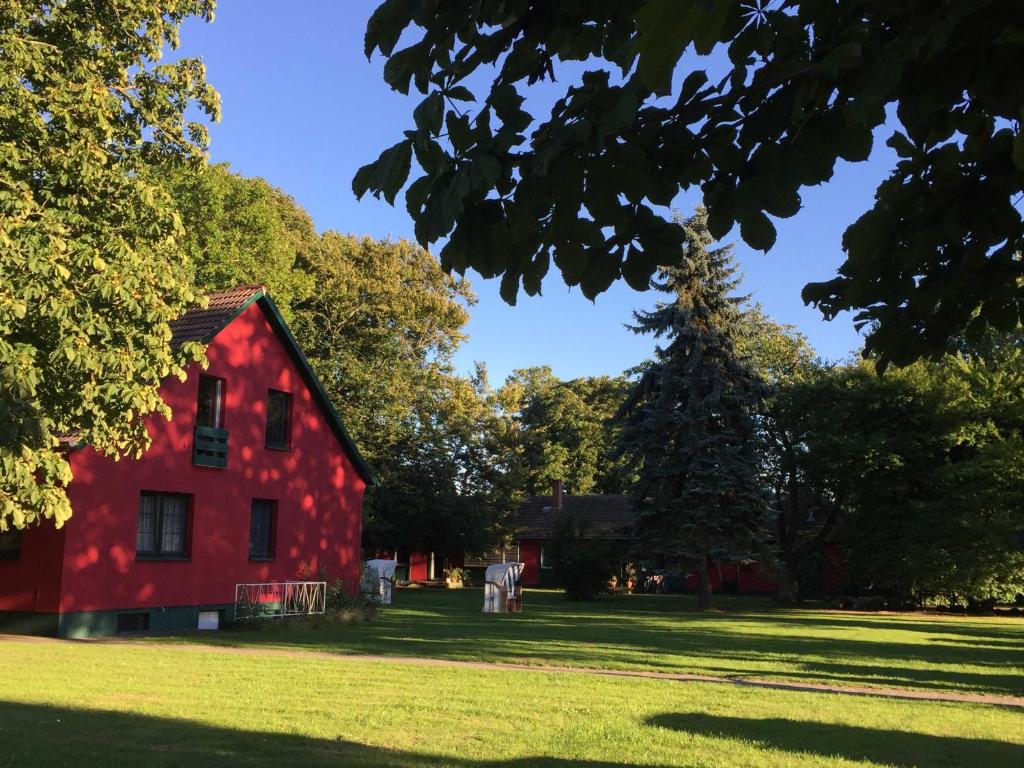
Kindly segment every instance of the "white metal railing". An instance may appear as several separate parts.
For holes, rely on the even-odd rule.
[[[235,619],[238,620],[320,614],[325,613],[326,595],[326,581],[287,581],[285,582],[247,583],[236,584],[235,599]]]

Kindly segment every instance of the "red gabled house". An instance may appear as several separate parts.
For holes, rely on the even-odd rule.
[[[516,540],[518,547],[518,559],[524,565],[520,580],[525,586],[559,586],[554,577],[551,546],[559,514],[573,515],[581,524],[583,538],[620,542],[624,555],[627,550],[634,516],[631,498],[625,495],[573,495],[564,493],[562,482],[554,481],[550,496],[528,496],[521,502],[516,515]]]
[[[169,377],[161,386],[161,395],[172,411],[171,421],[153,416],[147,424],[153,444],[141,459],[114,461],[84,446],[70,448],[72,518],[59,530],[48,521],[5,538],[0,548],[0,627],[68,636],[114,633],[120,631],[196,628],[202,614],[206,623],[232,618],[236,584],[327,577],[358,586],[363,495],[373,477],[270,297],[261,286],[247,286],[211,294],[207,308],[191,310],[172,325],[174,344],[197,340],[207,345],[208,369],[192,365],[184,382]]]

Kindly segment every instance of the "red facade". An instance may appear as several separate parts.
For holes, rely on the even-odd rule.
[[[520,539],[518,543],[519,547],[519,559],[524,566],[520,576],[521,583],[527,586],[538,586],[542,584],[541,571],[541,559],[540,554],[542,542],[535,539]]]
[[[207,348],[208,369],[193,366],[184,382],[168,378],[160,391],[174,418],[150,418],[152,446],[140,460],[112,461],[87,448],[72,451],[70,459],[74,479],[68,490],[74,514],[61,530],[47,522],[24,532],[19,559],[0,562],[0,611],[58,615],[61,634],[87,634],[100,625],[87,619],[93,613],[153,609],[151,627],[174,627],[175,621],[160,619],[171,614],[192,627],[195,610],[233,606],[236,583],[278,581],[301,578],[340,578],[355,588],[359,579],[362,502],[369,476],[353,446],[340,439],[332,411],[318,399],[316,385],[271,303],[261,294],[215,335]],[[186,558],[147,561],[136,553],[142,493],[184,494],[187,498]],[[193,446],[200,372],[223,380],[222,428],[227,431],[227,466],[220,468],[194,465]],[[290,445],[286,450],[266,447],[268,389],[291,394]],[[254,500],[269,500],[274,513],[271,553],[263,559],[250,559],[250,519]]]

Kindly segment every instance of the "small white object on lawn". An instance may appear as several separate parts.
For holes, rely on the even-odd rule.
[[[483,612],[492,613],[503,613],[508,611],[508,599],[517,597],[520,589],[519,580],[524,564],[516,562],[510,563],[501,563],[488,566],[485,572],[485,595]]]
[[[364,582],[368,585],[369,593],[379,604],[388,605],[392,604],[392,591],[395,571],[397,567],[397,560],[372,559],[365,562],[366,572],[364,576]]]

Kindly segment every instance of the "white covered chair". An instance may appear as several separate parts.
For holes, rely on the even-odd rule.
[[[394,574],[397,567],[397,560],[371,559],[366,562],[363,578],[363,591],[367,592],[379,604],[388,605],[392,604],[392,596],[394,581]]]
[[[485,593],[483,612],[492,613],[519,612],[521,608],[521,589],[519,580],[524,564],[516,562],[495,564],[486,568],[485,575],[485,582],[484,587]]]

